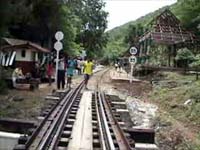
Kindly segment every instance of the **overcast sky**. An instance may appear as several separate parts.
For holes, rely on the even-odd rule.
[[[136,20],[138,18],[156,10],[164,6],[169,5],[170,5],[176,2],[178,0],[104,0],[106,3],[105,11],[109,12],[108,21],[108,30],[126,23],[130,21]]]

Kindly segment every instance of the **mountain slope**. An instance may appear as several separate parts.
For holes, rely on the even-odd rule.
[[[107,32],[109,36],[109,41],[106,48],[104,50],[104,58],[107,58],[114,59],[119,56],[127,50],[129,46],[124,41],[125,36],[127,35],[129,31],[128,30],[130,25],[133,25],[140,24],[145,28],[147,28],[148,23],[154,18],[167,8],[169,8],[177,17],[186,28],[194,30],[194,32],[198,35],[200,35],[200,5],[199,0],[178,0],[178,2],[170,6],[166,6],[159,9],[153,12],[141,17],[134,21],[131,21],[121,26],[120,26],[108,31]]]

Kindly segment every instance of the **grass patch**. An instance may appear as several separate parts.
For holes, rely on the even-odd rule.
[[[188,127],[192,129],[194,131],[200,131],[200,81],[196,81],[194,76],[177,74],[178,73],[164,73],[164,80],[158,82],[162,82],[162,83],[155,85],[152,92],[150,94],[150,99],[159,105],[161,109],[165,111],[171,116],[175,119],[183,123],[183,125]],[[189,147],[192,147],[193,150],[199,149],[195,147],[200,147],[200,143],[197,143],[198,146],[189,144]],[[183,104],[188,100],[191,100],[191,102],[187,104]],[[200,135],[196,137],[200,140]],[[171,86],[171,83],[173,83],[173,86]]]

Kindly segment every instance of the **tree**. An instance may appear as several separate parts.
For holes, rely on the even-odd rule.
[[[128,29],[128,33],[125,37],[124,42],[128,44],[129,44],[130,48],[132,46],[137,46],[139,42],[139,38],[144,32],[143,26],[140,24],[136,24],[138,25],[130,25]]]
[[[81,18],[81,20],[82,24],[80,32],[77,36],[77,42],[82,44],[83,47],[87,50],[89,55],[95,55],[93,54],[101,50],[105,46],[107,41],[107,37],[105,33],[104,35],[104,32],[107,26],[107,17],[108,13],[103,10],[105,3],[101,0],[92,0],[94,1],[88,0],[82,0],[82,8],[79,13],[76,14]]]
[[[197,28],[200,23],[200,9],[199,0],[179,0],[174,10],[175,14],[177,14],[177,16],[181,21],[182,24],[189,29],[191,29],[196,32],[193,33],[200,35],[200,33]]]
[[[190,64],[190,66],[196,68],[196,80],[198,80],[198,73],[199,75],[198,71],[200,68],[200,54],[199,54],[194,57],[194,61]]]
[[[189,63],[194,60],[194,54],[187,48],[182,48],[184,49],[179,49],[175,58],[178,62],[178,66],[184,67],[186,71],[186,67],[187,68]]]
[[[14,1],[12,0],[8,0],[1,5],[2,9],[0,15],[4,23],[1,27],[3,30],[2,26],[6,28],[2,34],[6,32],[6,29],[8,29],[10,36],[21,39],[27,40],[38,43],[41,45],[50,49],[53,49],[53,43],[55,42],[54,35],[56,31],[60,30],[64,32],[65,36],[63,43],[65,50],[72,50],[76,45],[74,41],[77,33],[76,24],[81,24],[74,21],[77,17],[72,13],[71,9],[68,5],[55,0],[18,0]]]

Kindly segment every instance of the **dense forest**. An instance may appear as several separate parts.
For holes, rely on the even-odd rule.
[[[63,43],[64,43],[64,50],[70,55],[77,55],[83,49],[87,50],[89,54],[94,57],[98,57],[104,60],[112,60],[124,54],[125,51],[136,42],[134,38],[142,35],[146,31],[148,31],[148,25],[150,21],[167,8],[169,8],[177,17],[185,28],[193,31],[196,35],[200,36],[200,7],[199,0],[178,0],[178,2],[170,6],[167,6],[141,17],[134,21],[129,22],[121,26],[105,32],[107,25],[107,19],[108,13],[104,11],[105,3],[103,0],[70,0],[66,1],[50,0],[8,0],[6,1],[0,0],[0,15],[1,19],[0,26],[0,37],[11,37],[21,39],[29,40],[37,43],[52,50],[53,48],[53,43],[55,42],[54,35],[56,31],[60,30],[64,32],[65,36]]]
[[[107,55],[104,56],[110,59],[114,59],[119,56],[123,55],[128,49],[129,47],[134,45],[134,37],[139,36],[141,36],[144,32],[149,30],[149,23],[157,16],[166,9],[168,9],[173,13],[174,13],[176,17],[180,20],[183,27],[194,33],[198,36],[200,36],[200,5],[199,0],[178,0],[175,4],[161,8],[160,9],[141,17],[134,21],[129,22],[121,26],[108,31],[109,39],[107,46],[104,50]],[[156,53],[159,55],[159,52]]]
[[[64,50],[70,55],[74,55],[78,53],[82,49],[86,49],[89,53],[89,55],[93,55],[101,50],[103,46],[105,46],[108,37],[104,33],[107,26],[107,20],[106,20],[108,13],[103,10],[105,3],[101,0],[70,0],[66,1],[50,0],[9,0],[5,1],[1,0],[0,3],[0,16],[1,20],[0,27],[0,37],[9,37],[28,40],[35,42],[39,44],[52,50],[53,48],[53,44],[55,41],[54,36],[56,31],[60,30],[64,32],[65,37],[63,42],[64,44]]]

